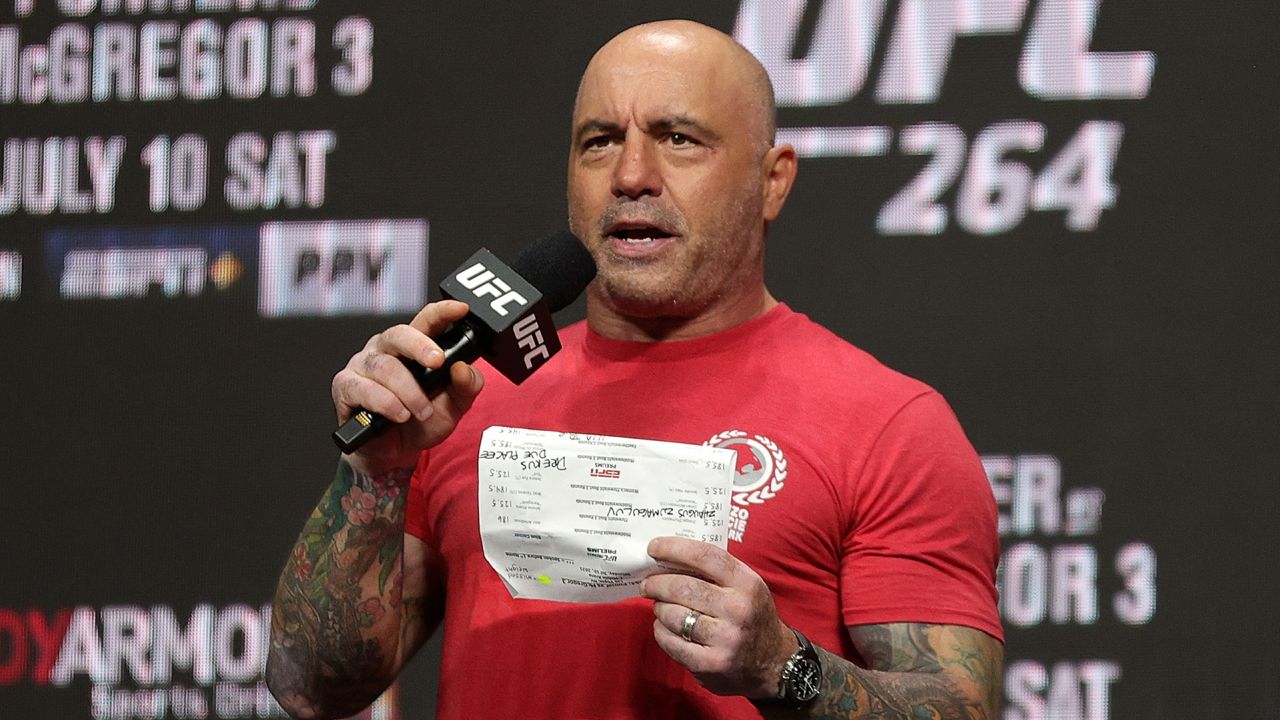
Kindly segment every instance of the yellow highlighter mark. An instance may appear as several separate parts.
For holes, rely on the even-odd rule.
[[[553,584],[553,580],[545,574],[536,577],[536,580],[541,584],[549,586]]]

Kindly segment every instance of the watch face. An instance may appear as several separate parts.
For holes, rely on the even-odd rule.
[[[787,680],[787,695],[795,702],[802,703],[813,699],[819,694],[821,683],[821,672],[818,663],[808,658],[800,658],[795,663],[793,671]]]

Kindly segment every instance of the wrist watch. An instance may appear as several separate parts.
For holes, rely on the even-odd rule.
[[[820,694],[821,689],[822,671],[820,658],[810,641],[801,633],[792,628],[800,647],[786,662],[783,668],[780,684],[778,700],[799,706],[814,699]]]

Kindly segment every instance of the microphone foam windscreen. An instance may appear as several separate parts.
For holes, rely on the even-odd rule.
[[[537,240],[525,247],[513,263],[512,268],[522,277],[541,292],[551,312],[557,312],[573,302],[596,275],[596,266],[590,254],[583,245],[572,233],[563,230]]]

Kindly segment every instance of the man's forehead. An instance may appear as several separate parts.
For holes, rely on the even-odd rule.
[[[694,118],[706,126],[717,126],[721,132],[736,126],[772,145],[773,123],[772,89],[763,68],[754,57],[727,35],[713,28],[687,21],[661,21],[628,29],[601,48],[588,64],[580,84],[573,119],[575,129],[592,120],[610,121],[622,126],[635,122],[643,124],[668,118]]]
[[[701,116],[708,99],[705,93],[700,93],[694,88],[673,83],[660,83],[655,85],[633,84],[623,82],[594,87],[585,87],[579,97],[575,118],[596,117],[616,122],[633,116],[638,119],[659,116]]]
[[[721,69],[711,64],[696,61],[682,62],[678,57],[664,56],[618,58],[600,58],[590,66],[580,87],[577,105],[578,115],[617,114],[658,114],[666,116],[696,116],[709,114],[710,109],[739,101]]]

